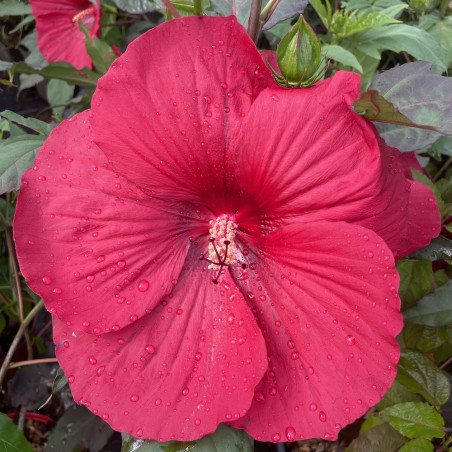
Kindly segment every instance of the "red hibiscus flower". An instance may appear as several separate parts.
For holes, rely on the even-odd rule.
[[[35,17],[38,40],[38,46],[45,59],[50,62],[61,61],[69,62],[78,69],[85,67],[92,68],[92,62],[86,50],[84,36],[79,27],[79,22],[89,29],[91,38],[99,31],[99,22],[101,17],[100,0],[96,0],[97,6],[96,8],[90,0],[30,0],[34,17]]]
[[[14,226],[20,265],[30,287],[42,296],[53,317],[57,357],[68,378],[75,400],[106,420],[115,429],[141,438],[193,440],[213,431],[221,421],[242,428],[259,440],[282,441],[313,437],[336,438],[341,427],[355,420],[379,400],[394,380],[400,350],[395,339],[402,326],[393,253],[402,254],[439,233],[439,213],[431,190],[407,179],[399,162],[399,152],[378,139],[372,126],[348,107],[359,94],[359,75],[343,72],[308,89],[289,90],[278,86],[246,32],[233,18],[187,18],[167,22],[134,41],[100,81],[90,109],[61,124],[51,135],[23,179]],[[406,231],[420,223],[427,234],[406,246]]]

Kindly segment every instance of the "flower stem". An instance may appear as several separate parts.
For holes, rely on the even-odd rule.
[[[179,13],[169,0],[162,0],[162,1],[168,10],[170,11],[174,18],[179,18],[181,17]]]
[[[194,14],[199,16],[203,15],[202,14],[201,0],[194,0],[193,2],[194,10]]]
[[[450,157],[440,169],[437,173],[435,177],[434,176],[434,181],[438,181],[441,176],[447,169],[451,164],[452,162],[452,157]]]
[[[256,44],[258,40],[260,31],[260,19],[262,0],[252,0],[251,8],[250,13],[248,24],[248,34],[251,38]]]
[[[270,18],[281,0],[270,0],[264,8],[260,14],[260,25],[263,26]]]
[[[54,363],[58,363],[58,362],[57,358],[46,358],[44,359],[36,359],[32,360],[20,361],[9,364],[8,369],[11,369],[24,366],[37,364]]]
[[[6,355],[3,363],[0,369],[0,389],[12,358],[21,339],[30,323],[34,318],[39,311],[44,305],[43,301],[41,299],[29,313],[25,318],[21,324],[12,342]]]

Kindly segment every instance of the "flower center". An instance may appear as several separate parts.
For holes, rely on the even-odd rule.
[[[237,257],[238,251],[234,241],[237,228],[237,224],[234,222],[235,218],[224,213],[215,219],[210,221],[211,228],[209,230],[210,235],[208,252],[209,251],[208,260],[209,264],[208,268],[216,270],[218,274],[212,280],[213,283],[218,284],[218,278],[222,271],[224,266],[228,266],[237,262]]]
[[[84,26],[90,30],[91,30],[95,22],[95,8],[92,6],[80,12],[73,16],[72,21],[73,23],[77,23],[77,25],[80,20]]]

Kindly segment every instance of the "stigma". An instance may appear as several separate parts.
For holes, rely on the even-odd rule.
[[[95,8],[92,6],[80,12],[73,16],[72,21],[73,23],[77,23],[81,21],[83,25],[87,27],[89,29],[91,29],[94,23]]]
[[[234,217],[226,214],[222,214],[214,220],[209,221],[210,227],[209,232],[210,234],[207,260],[209,263],[208,269],[216,270],[217,274],[212,280],[213,283],[218,284],[218,279],[224,267],[234,264],[237,262],[238,251],[235,242],[235,238],[237,227]]]

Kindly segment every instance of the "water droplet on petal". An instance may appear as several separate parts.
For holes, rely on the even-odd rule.
[[[150,354],[153,354],[155,352],[155,348],[151,345],[149,344],[145,347],[145,351]]]
[[[295,439],[296,432],[294,428],[290,426],[286,428],[285,433],[286,437],[288,441],[294,441]]]
[[[273,434],[271,438],[273,442],[277,442],[280,441],[281,437],[279,433],[274,433],[276,434]]]
[[[89,360],[90,364],[95,365],[97,362],[97,360],[92,354],[89,358]]]
[[[320,411],[319,414],[319,420],[322,422],[326,422],[326,414],[322,411]]]
[[[135,394],[133,395],[131,395],[130,400],[133,402],[137,402],[139,400],[139,396]]]
[[[47,285],[51,284],[52,280],[51,278],[47,276],[43,276],[42,279],[43,284]]]
[[[317,409],[317,404],[313,403],[311,403],[309,409],[312,411],[316,411]]]
[[[346,338],[346,343],[351,346],[355,345],[356,341],[355,337],[351,335],[348,335]]]
[[[138,289],[140,292],[144,292],[148,290],[149,288],[149,282],[146,280],[141,280],[138,284]]]
[[[71,374],[68,378],[68,382],[71,383],[73,383],[75,381],[75,377],[72,375]]]

